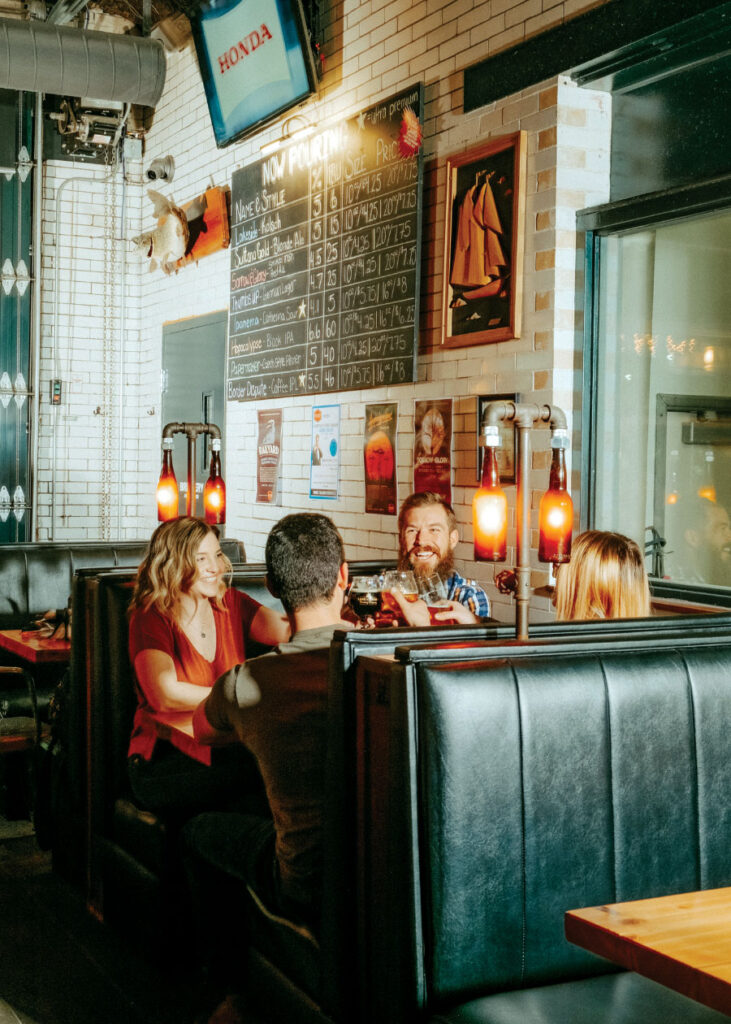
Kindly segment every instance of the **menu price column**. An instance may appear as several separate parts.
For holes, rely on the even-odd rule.
[[[326,231],[325,264],[323,365],[323,390],[330,391],[339,389],[338,367],[339,355],[341,293],[342,217],[342,160],[334,159],[325,166],[326,182]]]
[[[323,167],[318,164],[311,167],[309,174],[309,223],[307,355],[308,381],[312,382],[311,391],[319,392],[322,387],[322,362],[324,323],[325,242],[325,197]]]

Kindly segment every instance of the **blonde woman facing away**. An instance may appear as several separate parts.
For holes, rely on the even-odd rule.
[[[233,666],[244,662],[247,642],[252,641],[272,646],[289,638],[290,629],[285,617],[226,584],[232,566],[220,548],[218,529],[194,517],[183,517],[161,524],[152,535],[147,553],[139,568],[130,608],[129,651],[136,678],[138,704],[128,754],[128,774],[134,797],[144,808],[182,819],[200,811],[229,808],[238,789],[256,805],[261,793],[261,783],[252,761],[238,746],[212,751],[204,747],[181,750],[156,735],[154,718],[157,713],[192,712],[209,694],[215,680]]]
[[[573,544],[570,562],[561,566],[557,576],[555,595],[558,620],[579,620],[645,617],[650,615],[650,599],[649,586],[642,553],[634,541],[618,533],[590,530],[581,534]]]

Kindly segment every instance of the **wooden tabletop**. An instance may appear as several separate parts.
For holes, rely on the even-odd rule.
[[[71,643],[66,640],[43,639],[36,631],[25,632],[19,629],[0,630],[0,647],[33,664],[50,663],[68,663],[70,659]]]
[[[731,1015],[731,887],[628,902],[570,911],[565,914],[565,932],[568,940],[596,954],[658,982],[716,1010]]]

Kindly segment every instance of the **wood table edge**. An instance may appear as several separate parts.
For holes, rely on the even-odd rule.
[[[565,911],[564,926],[566,939],[587,951],[663,985],[710,1008],[731,1016],[731,995],[728,984],[713,976],[635,941],[628,937],[619,937],[611,930],[581,916],[581,910]],[[652,960],[652,973],[643,967],[640,956]]]

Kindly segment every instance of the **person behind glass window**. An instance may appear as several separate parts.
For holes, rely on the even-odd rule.
[[[705,497],[694,496],[690,498],[684,497],[667,510],[668,541],[667,550],[667,561],[671,578],[682,582],[703,583],[720,586],[731,586],[731,528],[728,511],[722,504]]]

